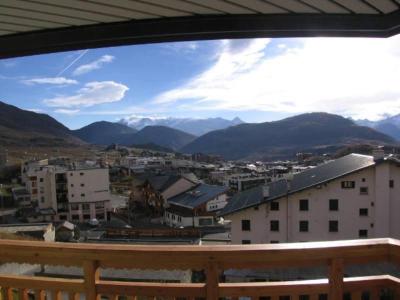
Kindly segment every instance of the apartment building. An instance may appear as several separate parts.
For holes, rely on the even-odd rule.
[[[233,244],[265,243],[298,242],[384,237],[400,238],[400,220],[397,215],[400,210],[400,161],[391,156],[385,158],[381,155],[371,156],[351,154],[346,156],[294,175],[291,180],[283,179],[236,194],[228,203],[220,215],[231,221],[231,235]]]
[[[223,182],[224,186],[226,186],[230,188],[235,191],[243,191],[248,189],[271,181],[271,179],[269,176],[261,175],[257,175],[250,173],[240,173],[242,174],[237,174],[229,175]]]
[[[42,161],[26,163],[22,166],[22,180],[30,194],[31,201],[33,205],[30,215],[27,216],[28,220],[37,221],[41,220],[54,221],[67,220],[75,222],[83,222],[91,219],[106,220],[108,217],[108,213],[110,205],[109,178],[108,169],[83,164],[69,163],[64,161],[50,162],[47,159]]]

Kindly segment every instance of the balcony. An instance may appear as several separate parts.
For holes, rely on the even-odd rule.
[[[160,299],[237,299],[243,295],[254,299],[342,299],[343,293],[348,293],[347,299],[357,300],[400,299],[400,279],[389,275],[357,277],[344,277],[344,267],[351,264],[364,264],[374,262],[389,262],[395,264],[400,263],[400,241],[391,239],[374,239],[366,240],[265,245],[233,246],[139,246],[108,244],[81,244],[16,241],[4,240],[0,241],[0,255],[2,262],[11,262],[82,267],[84,276],[77,279],[30,276],[0,275],[0,284],[2,291],[2,300],[43,299],[61,300],[68,296],[70,300],[84,298],[89,300],[102,299]],[[224,283],[221,279],[221,272],[227,269],[293,267],[293,266],[310,267],[327,266],[329,271],[327,279],[278,282]],[[101,275],[102,268],[169,269],[205,270],[205,283],[168,283],[130,282],[104,279]],[[380,297],[383,290],[392,292],[391,298]]]

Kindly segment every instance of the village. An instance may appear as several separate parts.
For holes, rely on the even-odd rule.
[[[389,213],[397,187],[395,183],[400,175],[398,167],[399,161],[394,155],[385,155],[383,149],[377,148],[372,155],[351,154],[334,159],[329,156],[315,156],[305,153],[298,153],[294,161],[259,162],[224,161],[220,157],[200,154],[191,155],[134,149],[113,145],[96,153],[95,160],[79,161],[64,157],[27,161],[20,166],[20,172],[1,185],[1,221],[0,232],[11,232],[51,241],[76,242],[99,242],[168,244],[237,244],[332,240],[387,236],[398,236],[395,218]],[[382,194],[383,189],[388,197],[375,205],[376,193]]]
[[[79,161],[64,157],[26,161],[20,167],[20,172],[15,173],[1,184],[1,224],[0,232],[19,232],[26,236],[30,230],[36,237],[40,222],[46,240],[78,242],[111,241],[133,243],[145,242],[152,243],[221,243],[226,244],[231,242],[230,222],[219,215],[233,196],[246,190],[275,181],[291,178],[294,174],[312,167],[316,163],[321,163],[325,158],[312,158],[307,154],[298,154],[298,161],[281,161],[266,163],[227,162],[218,157],[200,154],[189,155],[134,149],[113,145],[96,153],[94,160]],[[8,158],[3,156],[4,168]]]

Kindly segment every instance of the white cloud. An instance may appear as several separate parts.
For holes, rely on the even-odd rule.
[[[49,99],[45,99],[44,102],[47,106],[64,108],[81,107],[88,107],[93,106],[99,104],[106,103],[117,102],[123,99],[125,92],[129,90],[129,88],[123,84],[112,81],[104,81],[100,82],[91,82],[87,83],[84,87],[78,90],[76,94],[71,96],[63,95],[59,96]]]
[[[68,79],[64,77],[44,77],[40,78],[35,78],[22,80],[21,82],[27,85],[43,84],[62,85],[67,85],[76,84],[79,82],[77,81],[72,79]]]
[[[288,113],[292,114],[313,111],[324,111],[359,118],[378,119],[388,112],[392,114],[400,113],[400,85],[398,81],[400,73],[400,35],[387,39],[313,38],[309,39],[297,39],[295,45],[281,41],[275,46],[265,39],[245,40],[241,43],[236,41],[223,41],[215,62],[208,69],[179,87],[166,91],[155,98],[153,103],[166,106],[174,105],[175,109],[206,110],[256,110]]]
[[[98,69],[100,69],[104,64],[112,62],[115,58],[114,56],[108,55],[103,55],[102,57],[88,64],[85,64],[80,66],[73,71],[73,75],[75,76],[84,74],[92,71]]]
[[[175,52],[185,52],[183,53],[193,52],[197,50],[199,46],[199,43],[194,41],[190,41],[188,42],[177,42],[161,44],[160,46],[161,48]]]
[[[37,113],[42,113],[46,112],[42,109],[34,108],[29,108],[25,109],[25,110]]]
[[[73,115],[76,114],[81,110],[77,109],[57,109],[53,112],[61,114]]]

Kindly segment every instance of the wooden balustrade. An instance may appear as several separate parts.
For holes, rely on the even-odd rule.
[[[382,290],[392,293],[392,299],[400,299],[400,279],[389,275],[344,278],[344,266],[351,264],[359,264],[375,262],[390,262],[396,264],[400,264],[400,241],[389,239],[367,240],[263,245],[199,246],[139,246],[108,244],[87,244],[55,243],[1,240],[0,245],[0,263],[12,262],[53,265],[78,266],[82,268],[84,276],[80,279],[58,278],[35,276],[0,275],[1,300],[26,300],[31,299],[46,300],[79,300],[84,295],[87,300],[107,299],[112,300],[171,299],[208,299],[236,299],[243,297],[254,299],[284,300],[288,299],[311,300],[327,299],[332,300],[341,300],[346,292],[351,300],[381,300]],[[264,269],[279,267],[304,267],[329,266],[328,279],[275,282],[257,282],[225,283],[220,280],[224,269]],[[100,268],[171,269],[205,270],[206,280],[202,283],[177,283],[131,282],[103,279],[100,275]]]

